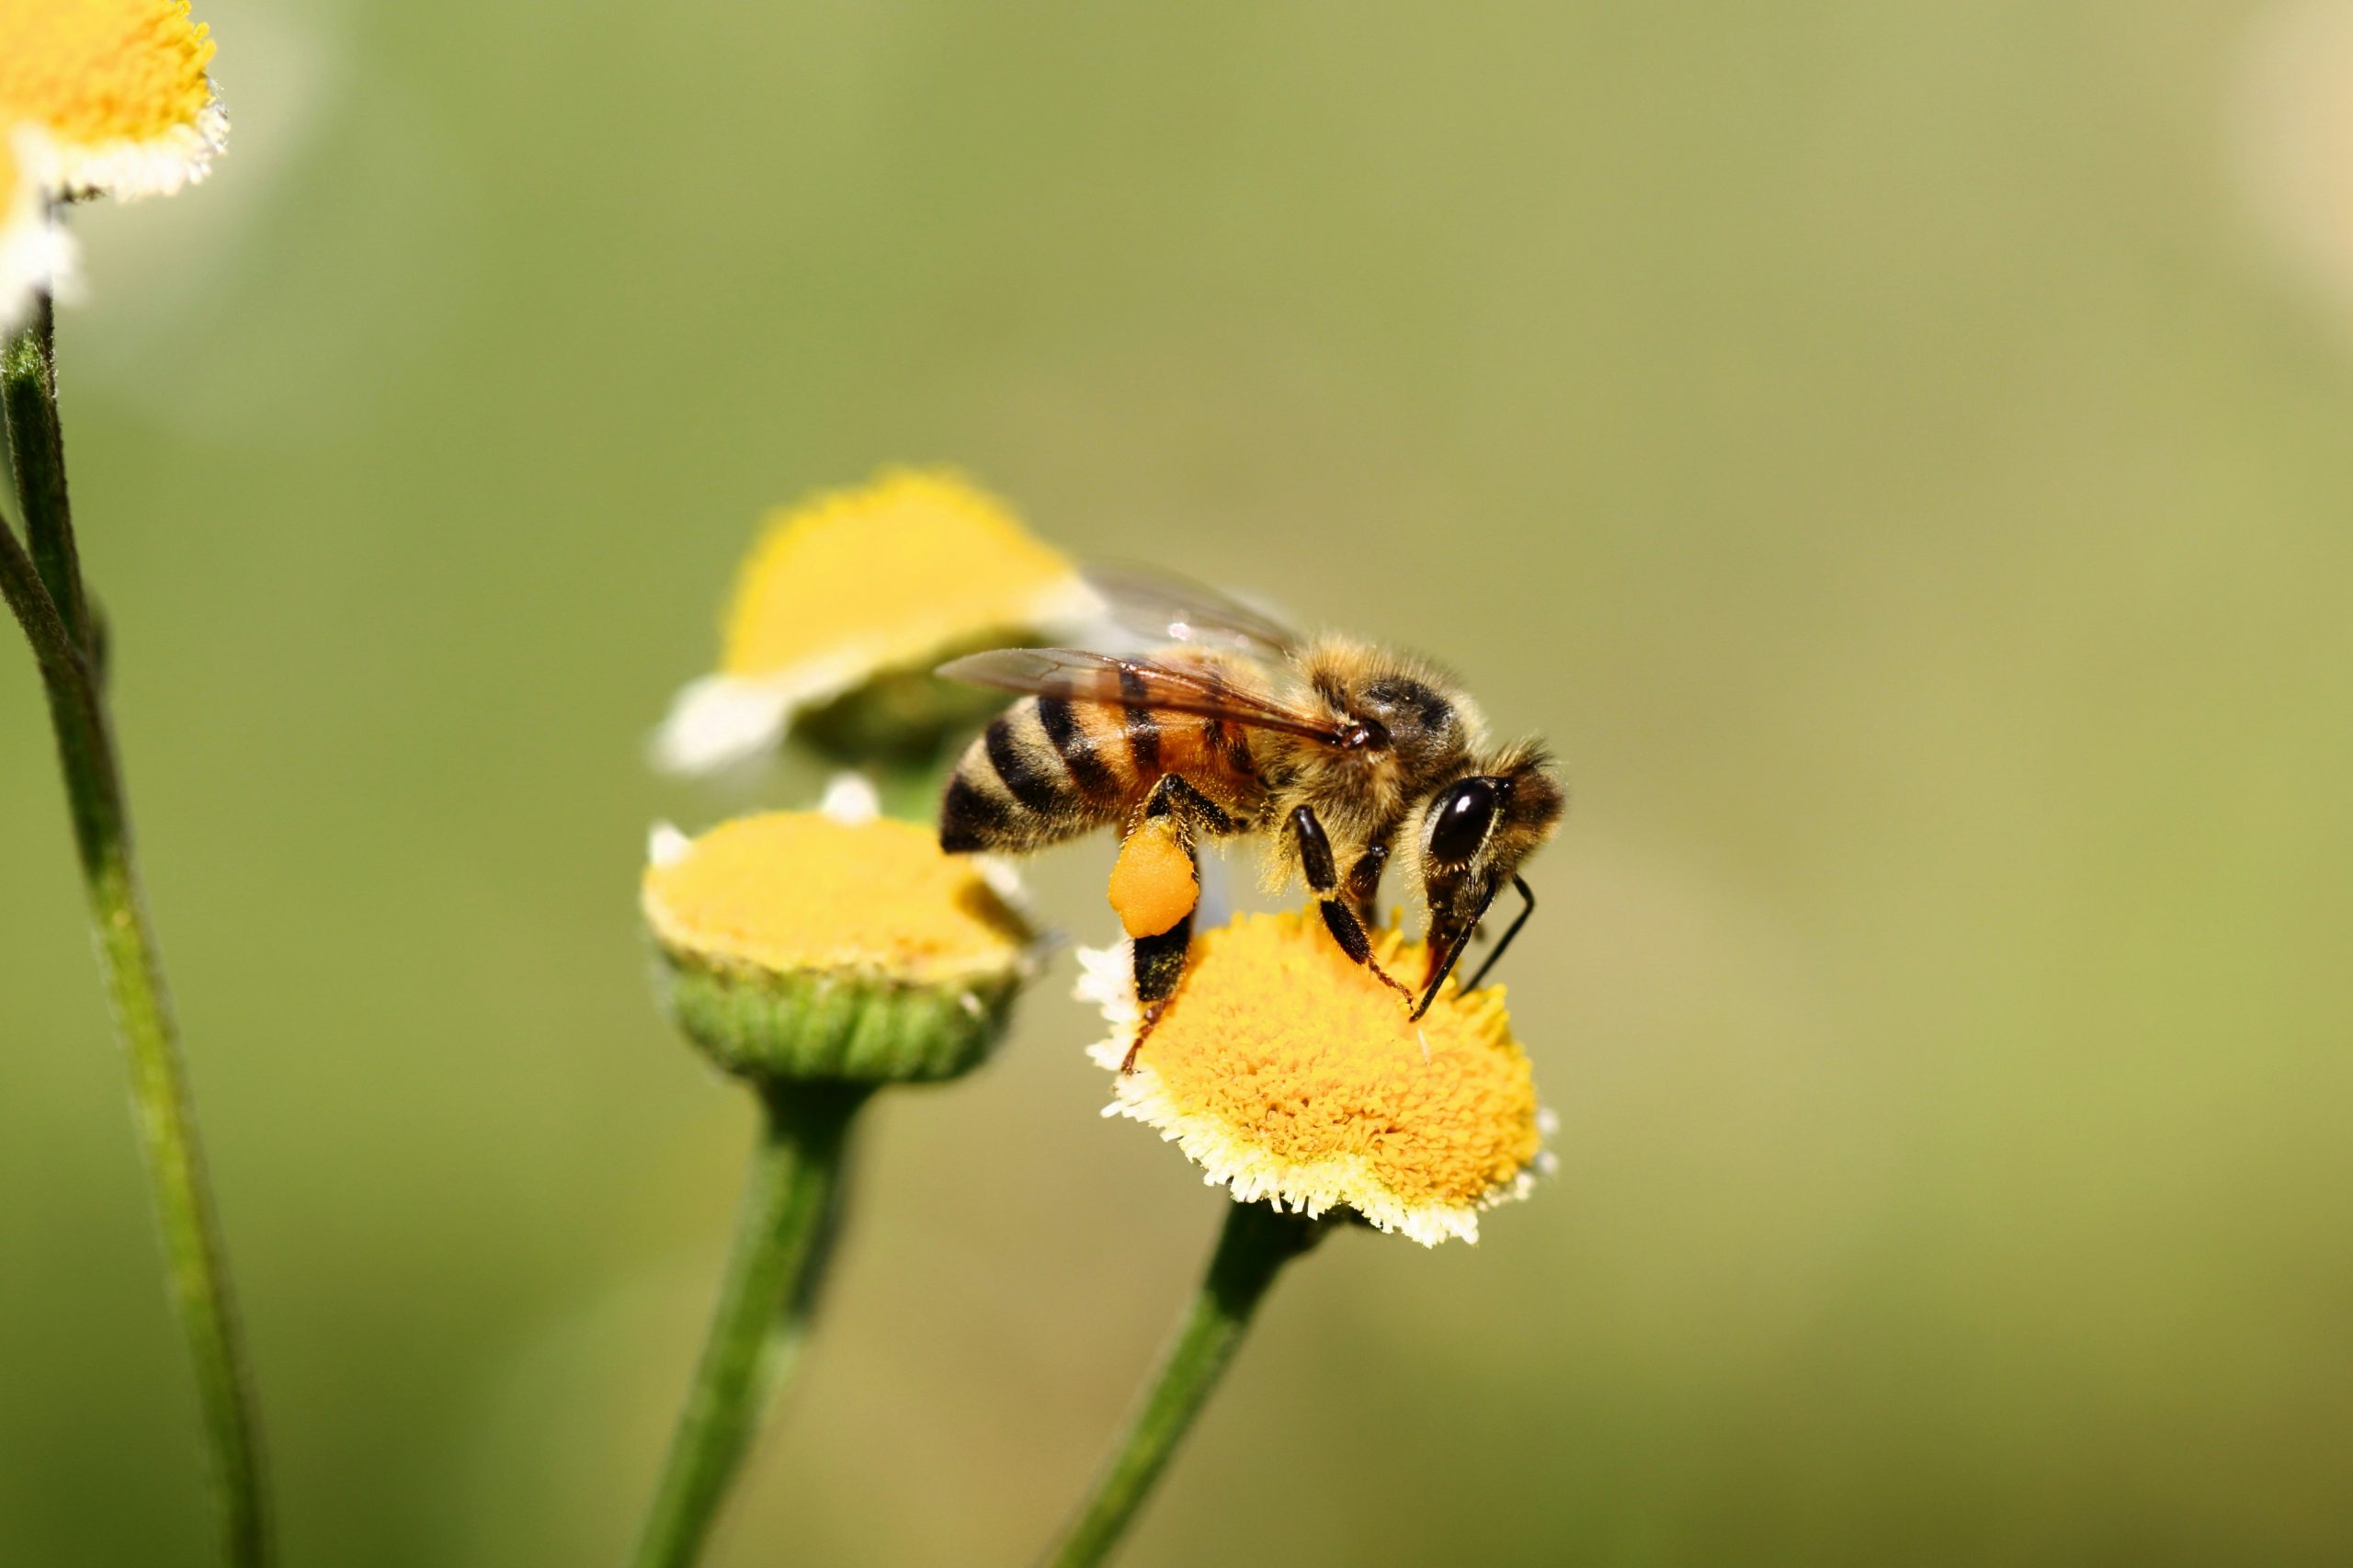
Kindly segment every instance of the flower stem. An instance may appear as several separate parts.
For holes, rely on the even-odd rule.
[[[24,507],[28,546],[35,567],[70,636],[78,646],[89,647],[88,618],[72,526],[61,425],[57,415],[53,343],[54,321],[52,301],[42,294],[29,324],[8,341],[0,362],[0,402],[4,400],[11,463]]]
[[[69,513],[51,349],[51,317],[45,302],[34,324],[0,348],[0,387],[29,554],[0,521],[0,588],[32,643],[46,692],[115,1029],[129,1059],[134,1111],[165,1252],[168,1282],[193,1360],[226,1562],[240,1568],[257,1568],[272,1558],[256,1405],[246,1355],[233,1306],[221,1231],[203,1162],[191,1094],[133,856],[129,810],[81,585]]]
[[[1325,1222],[1256,1202],[1232,1203],[1204,1280],[1122,1438],[1097,1479],[1093,1493],[1046,1561],[1054,1568],[1087,1568],[1108,1559],[1211,1392],[1269,1288],[1285,1265],[1314,1245]]]
[[[786,1379],[807,1322],[851,1123],[873,1087],[865,1084],[805,1082],[762,1088],[763,1119],[740,1207],[734,1242],[703,1349],[633,1561],[638,1568],[681,1568],[697,1562],[763,1411]]]

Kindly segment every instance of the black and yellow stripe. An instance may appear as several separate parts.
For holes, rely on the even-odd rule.
[[[1117,821],[1150,786],[1133,773],[1125,715],[1101,704],[1054,698],[1026,698],[997,716],[966,751],[947,787],[940,815],[940,843],[948,852],[1028,851],[1060,843]]]
[[[1229,721],[1154,709],[1143,701],[1140,683],[1120,704],[1051,696],[1024,698],[995,719],[961,756],[941,802],[940,842],[949,852],[1027,852],[1060,843],[1131,817],[1163,778],[1174,776],[1193,786],[1186,792],[1199,829],[1221,835],[1248,828],[1264,789],[1246,728]]]
[[[1049,697],[1035,699],[1041,731],[1068,772],[1074,785],[1087,801],[1097,802],[1123,801],[1131,791],[1138,768],[1120,769],[1101,753],[1113,753],[1131,742],[1132,732],[1124,714],[1121,720],[1122,733],[1108,737],[1102,729],[1104,710],[1100,704],[1077,704],[1067,699]]]

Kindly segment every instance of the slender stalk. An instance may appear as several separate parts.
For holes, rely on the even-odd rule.
[[[54,367],[54,320],[52,301],[45,294],[39,299],[32,321],[0,350],[0,399],[5,404],[11,465],[23,500],[30,556],[58,613],[78,647],[89,647],[89,622],[71,518],[61,424],[57,416]]]
[[[732,1252],[697,1369],[633,1562],[640,1568],[683,1568],[697,1562],[762,1415],[785,1381],[805,1329],[852,1120],[871,1092],[871,1085],[807,1082],[762,1089],[763,1117],[740,1208]]]
[[[0,517],[0,600],[6,602],[27,637],[44,676],[54,671],[57,679],[70,684],[82,680],[83,656],[67,630],[34,563],[4,517]]]
[[[88,631],[70,519],[54,392],[48,310],[0,352],[0,389],[30,553],[19,549],[12,534],[0,548],[0,585],[33,645],[46,692],[104,979],[117,1031],[129,1061],[134,1113],[165,1252],[167,1280],[194,1364],[225,1560],[238,1568],[261,1568],[272,1556],[257,1415],[247,1358],[235,1314],[220,1228],[203,1162],[191,1094],[133,856],[128,802]]]
[[[1205,1278],[1174,1339],[1170,1342],[1131,1421],[1096,1483],[1092,1494],[1047,1559],[1052,1568],[1086,1568],[1108,1561],[1219,1381],[1269,1288],[1285,1265],[1314,1245],[1325,1222],[1253,1202],[1232,1203]]]

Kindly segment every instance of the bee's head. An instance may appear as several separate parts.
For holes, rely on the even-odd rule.
[[[1535,748],[1521,745],[1438,789],[1424,812],[1412,849],[1427,910],[1431,986],[1449,970],[1498,891],[1513,878],[1523,860],[1552,835],[1565,808],[1565,795],[1548,757]]]

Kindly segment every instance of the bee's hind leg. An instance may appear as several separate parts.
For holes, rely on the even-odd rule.
[[[1157,935],[1132,938],[1134,985],[1142,1015],[1138,1028],[1119,1069],[1124,1074],[1132,1071],[1142,1045],[1154,1028],[1169,998],[1174,994],[1185,972],[1193,926],[1193,916],[1188,913],[1173,928]]]
[[[1132,1072],[1138,1053],[1184,977],[1188,957],[1199,882],[1199,865],[1196,839],[1208,804],[1177,776],[1164,776],[1148,799],[1130,840],[1147,834],[1158,835],[1163,844],[1181,850],[1192,886],[1176,895],[1186,903],[1182,914],[1160,930],[1138,929],[1131,916],[1143,916],[1156,923],[1166,918],[1165,903],[1152,895],[1159,887],[1136,887],[1137,899],[1119,910],[1130,931],[1135,994],[1142,1014],[1137,1032],[1122,1060],[1121,1074]],[[1151,875],[1150,881],[1161,884],[1168,874],[1165,869]],[[1122,906],[1126,892],[1115,892],[1114,906]],[[1122,864],[1128,860],[1132,843],[1122,849]]]
[[[1328,930],[1345,953],[1404,998],[1409,1006],[1415,1001],[1412,991],[1385,971],[1374,959],[1371,941],[1365,922],[1342,890],[1330,842],[1313,808],[1302,804],[1292,811],[1289,824],[1295,838],[1306,882],[1318,900],[1320,911]],[[1372,879],[1377,886],[1379,865],[1376,861]]]

